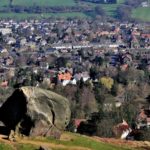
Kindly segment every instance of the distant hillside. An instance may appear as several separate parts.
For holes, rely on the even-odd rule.
[[[12,0],[12,5],[27,6],[31,6],[35,5],[40,6],[72,6],[76,5],[74,0]]]
[[[27,13],[29,12],[16,12],[18,13],[14,12],[19,10],[17,9],[20,7],[24,8],[23,7],[29,8],[30,7],[32,9],[31,7],[38,7],[39,9],[43,9],[43,7],[77,7],[75,0],[0,0],[0,9],[1,13],[0,14],[0,18],[9,18],[22,19],[35,18],[40,19],[40,18],[57,17],[86,17],[86,15],[84,13],[80,12],[74,12],[74,11],[70,13],[66,12],[62,13],[55,13],[49,12],[51,13],[47,13],[41,12],[43,13],[38,13],[38,14],[33,12]],[[12,7],[16,7],[18,8],[14,11],[10,11],[10,7],[11,9]]]
[[[76,5],[74,0],[60,0],[62,1],[58,0],[0,0],[0,7],[9,6],[11,2],[11,5],[16,6],[16,5],[21,6],[36,6],[34,5],[39,6],[72,6]]]
[[[150,23],[150,0],[148,0],[149,4],[148,2],[149,6],[147,7],[139,7],[133,10],[132,13],[132,17],[135,18],[139,19],[143,21],[149,21]]]
[[[150,21],[150,7],[145,8],[141,7],[138,8],[134,10],[133,9],[132,16],[134,18],[135,18],[145,21]]]
[[[8,18],[23,19],[34,18],[41,19],[39,18],[58,17],[65,17],[63,18],[72,17],[82,17],[80,18],[87,17],[92,17],[96,15],[92,13],[86,13],[90,11],[88,9],[93,10],[98,6],[102,7],[105,11],[108,16],[112,17],[116,17],[117,13],[117,8],[121,6],[120,5],[125,3],[126,0],[117,0],[117,4],[99,4],[90,2],[86,2],[86,0],[0,0],[0,18]],[[150,15],[149,11],[150,7],[146,8],[144,8],[140,7],[132,11],[131,16],[132,14],[132,18],[135,18],[140,19],[144,21],[150,21]],[[51,11],[49,7],[53,7]],[[63,11],[59,9],[62,7]],[[37,8],[40,10],[36,11],[36,9]],[[55,6],[58,9],[54,9]],[[30,8],[32,10],[27,10]]]
[[[40,18],[57,17],[89,17],[89,13],[85,13],[85,10],[81,7],[83,7],[88,10],[89,8],[93,11],[96,6],[101,6],[107,12],[105,13],[111,16],[115,16],[115,13],[117,6],[124,2],[124,0],[118,0],[117,3],[118,4],[97,4],[86,2],[84,2],[80,0],[38,0],[0,0],[0,9],[1,13],[0,14],[0,18],[13,18],[24,19],[32,17]],[[70,7],[74,7],[75,8],[71,9],[72,11],[65,10],[62,14],[62,12],[51,12],[45,13],[45,8],[43,7],[67,7],[62,9],[65,9]],[[31,7],[34,7],[35,10],[37,6],[38,8],[40,13],[37,14]],[[31,8],[31,11],[28,11],[28,8]],[[26,12],[24,12],[24,8],[25,8]],[[14,6],[16,8],[13,8]],[[21,9],[21,10],[18,9],[22,8]],[[58,8],[57,10],[59,10]],[[44,9],[44,13],[43,11]],[[12,10],[13,9],[13,12]]]

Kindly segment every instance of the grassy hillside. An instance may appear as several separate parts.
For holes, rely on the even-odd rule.
[[[17,6],[77,6],[77,3],[75,3],[75,0],[41,0],[13,0],[12,5]],[[86,17],[88,16],[83,13],[79,13],[74,12],[70,13],[53,13],[49,13],[41,15],[39,13],[38,15],[34,14],[20,13],[22,14],[12,13],[0,13],[0,18],[13,18],[24,19],[32,17],[40,18],[44,17],[45,18],[53,16],[56,17]],[[124,2],[124,0],[118,0],[118,3],[116,4],[108,4],[110,5],[104,4],[97,4],[82,2],[83,3],[78,5],[87,4],[94,8],[95,6],[100,5],[104,8],[107,14],[111,16],[115,16],[115,12],[118,5]],[[0,9],[6,6],[9,6],[9,0],[0,0]]]
[[[15,13],[11,12],[7,13],[6,12],[4,13],[0,13],[0,18],[10,18],[21,19],[36,18],[38,19],[52,17],[65,17],[63,18],[72,17],[86,17],[88,16],[83,13],[74,12],[70,13],[45,13],[41,14],[25,13]],[[13,6],[76,6],[76,4],[74,0],[13,0],[12,3]],[[0,9],[4,9],[2,8],[7,7],[9,6],[9,0],[0,0]]]
[[[38,149],[41,145],[45,147],[51,148],[53,150],[134,150],[136,149],[132,149],[125,147],[127,146],[120,147],[116,145],[116,146],[113,145],[100,142],[97,141],[91,138],[75,134],[69,133],[64,133],[61,138],[60,140],[55,140],[51,138],[44,138],[28,139],[26,138],[22,139],[18,139],[17,142],[13,142],[13,143],[6,140],[0,139],[0,150],[34,150]]]
[[[117,3],[118,4],[90,4],[94,7],[100,5],[106,12],[108,15],[114,17],[116,14],[116,10],[119,5],[124,3],[126,1],[124,0],[118,0]]]
[[[9,0],[0,0],[0,7],[8,6],[9,2]]]
[[[41,0],[43,1],[39,0],[13,0],[12,3],[12,5],[25,6],[34,6],[32,5],[36,6],[34,5],[39,6],[72,6],[76,5],[75,1],[73,0],[60,0],[62,1],[58,0]],[[10,0],[0,0],[0,7],[9,6],[9,4]]]
[[[75,1],[73,0],[60,0],[62,1],[58,0],[13,0],[13,5],[27,6],[31,6],[35,5],[40,6],[74,6],[75,5]]]
[[[64,17],[62,18],[75,17],[79,17],[84,18],[82,17],[86,17],[88,16],[83,13],[74,12],[72,13],[47,13],[39,14],[29,13],[31,14],[27,13],[0,13],[0,18],[6,19],[7,18],[11,18],[16,19],[16,18],[20,20],[21,19],[35,18],[38,19],[44,18],[55,17],[62,17],[60,18]]]
[[[147,21],[150,22],[150,7],[144,7],[146,8],[142,7],[139,7],[135,9],[132,11],[132,18],[134,18],[139,19],[143,21]],[[149,0],[149,4],[150,2],[150,0]]]
[[[139,19],[143,21],[149,21],[150,23],[150,8],[146,8],[140,7],[138,8],[134,10],[133,9],[132,16],[134,18]]]
[[[13,0],[13,1],[12,5],[17,6],[72,6],[83,5],[87,5],[87,4],[94,8],[94,7],[99,5],[103,7],[106,12],[109,16],[114,17],[116,16],[116,10],[119,5],[124,3],[126,1],[124,0],[118,0],[118,3],[116,4],[96,4],[92,3],[82,2],[79,4],[76,3],[75,0]],[[13,13],[9,12],[11,13],[0,13],[0,18],[15,18],[20,19],[35,18],[35,17],[39,19],[41,18],[56,17],[65,17],[63,18],[70,17],[85,17],[89,16],[83,13],[78,13],[74,12],[70,13],[45,13],[41,15],[42,14],[31,14],[23,13],[19,14],[17,13]],[[132,11],[132,17],[135,18],[140,19],[144,21],[150,21],[150,8],[144,8],[140,7]],[[9,1],[11,0],[0,0],[0,9],[2,9],[7,6],[8,7],[9,5]]]

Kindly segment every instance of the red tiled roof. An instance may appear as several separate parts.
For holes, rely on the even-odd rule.
[[[77,128],[80,126],[81,122],[85,122],[87,120],[83,119],[74,119],[74,124],[76,127]]]
[[[68,72],[67,73],[61,74],[58,75],[58,79],[59,81],[64,80],[71,80],[72,76],[72,74]]]
[[[142,38],[150,38],[150,34],[142,34],[142,36],[141,34]]]
[[[148,123],[150,123],[150,117],[148,117],[147,120]]]
[[[7,87],[8,85],[8,81],[4,81],[1,83],[1,87]]]
[[[120,130],[122,132],[127,130],[130,129],[130,128],[127,122],[123,120],[123,121],[124,122],[120,123],[116,126],[118,130]]]
[[[124,131],[129,129],[129,125],[126,125],[122,124],[118,126],[118,128],[119,130]]]

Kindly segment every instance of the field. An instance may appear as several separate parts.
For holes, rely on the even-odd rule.
[[[85,17],[89,16],[83,13],[79,13],[73,12],[71,13],[47,13],[40,15],[42,14],[31,14],[23,13],[17,14],[19,13],[0,13],[0,18],[13,18],[20,19],[35,18],[40,19],[40,18],[57,17],[65,17],[63,18],[72,17]],[[23,6],[56,6],[75,6],[77,5],[74,0],[61,0],[61,4],[60,1],[60,0],[27,0],[13,0],[13,3],[12,3],[15,7],[16,5]],[[124,2],[124,0],[118,0],[118,3],[116,4],[108,4],[110,5],[104,4],[99,4],[100,5],[104,8],[107,14],[113,17],[115,16],[115,12],[118,5]],[[9,0],[0,0],[0,8],[3,8],[5,6],[9,6]],[[93,8],[98,5],[98,4],[95,4],[89,3]],[[83,4],[86,4],[84,1]]]
[[[94,7],[99,5],[107,12],[105,13],[112,17],[114,17],[116,14],[116,10],[119,5],[124,3],[125,0],[118,0],[117,4],[90,4]]]
[[[50,148],[53,150],[143,150],[138,147],[131,147],[133,146],[129,144],[128,146],[127,142],[128,143],[127,141],[123,142],[127,144],[126,145],[112,144],[106,143],[98,139],[80,135],[79,134],[67,133],[63,133],[60,140],[56,140],[51,138],[47,138],[37,137],[36,139],[34,138],[26,138],[20,139],[18,138],[16,142],[11,142],[7,140],[4,140],[1,135],[0,142],[0,150],[37,150],[41,145],[44,147]]]
[[[87,17],[85,14],[81,13],[74,12],[72,13],[47,13],[39,14],[29,13],[31,14],[27,13],[0,13],[0,18],[4,19],[11,18],[20,20],[21,19],[25,19],[34,18],[38,19],[45,18],[54,17],[58,17],[59,19],[59,17],[63,18],[74,17],[79,17],[84,18],[82,17]]]
[[[133,9],[132,16],[134,18],[139,19],[143,21],[147,21],[150,22],[150,8],[146,8],[140,7],[138,8],[134,10]]]
[[[31,6],[35,5],[40,6],[74,6],[75,4],[74,0],[61,0],[61,3],[60,0],[13,0],[13,5],[27,6]]]
[[[9,0],[0,0],[0,7],[7,6],[8,6],[9,2]]]
[[[59,17],[57,18],[61,17],[65,18],[72,17],[87,17],[87,15],[83,13],[76,12],[68,13],[45,13],[41,14],[25,13],[15,13],[11,12],[9,13],[0,13],[0,18],[4,19],[8,18],[21,19],[36,18],[38,19],[52,17]],[[13,0],[13,6],[44,6],[76,6],[76,4],[74,0],[61,0],[61,3],[60,0]],[[0,0],[0,9],[4,8],[6,5],[8,8],[9,4],[9,0]]]
[[[126,1],[124,0],[118,0],[118,3],[116,4],[98,4],[83,2],[78,3],[80,4],[75,3],[75,0],[13,0],[13,3],[11,3],[15,6],[72,6],[83,5],[87,5],[87,4],[94,8],[96,6],[100,5],[106,12],[106,14],[112,17],[115,17],[116,15],[116,10],[119,5],[124,3]],[[21,19],[36,18],[38,19],[52,17],[61,17],[65,18],[70,17],[82,17],[80,18],[90,17],[89,14],[79,13],[81,12],[63,13],[49,13],[37,14],[19,13],[15,13],[12,12],[8,13],[0,13],[0,18],[10,18]],[[140,7],[138,8],[133,10],[132,14],[132,18],[136,18],[141,20],[144,21],[150,21],[150,8],[144,8]],[[11,0],[0,0],[0,9],[2,9],[7,6],[8,7],[9,5],[9,1]]]

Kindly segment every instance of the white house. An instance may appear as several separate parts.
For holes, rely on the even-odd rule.
[[[12,33],[12,29],[8,28],[0,28],[0,32],[4,35],[6,35]]]

